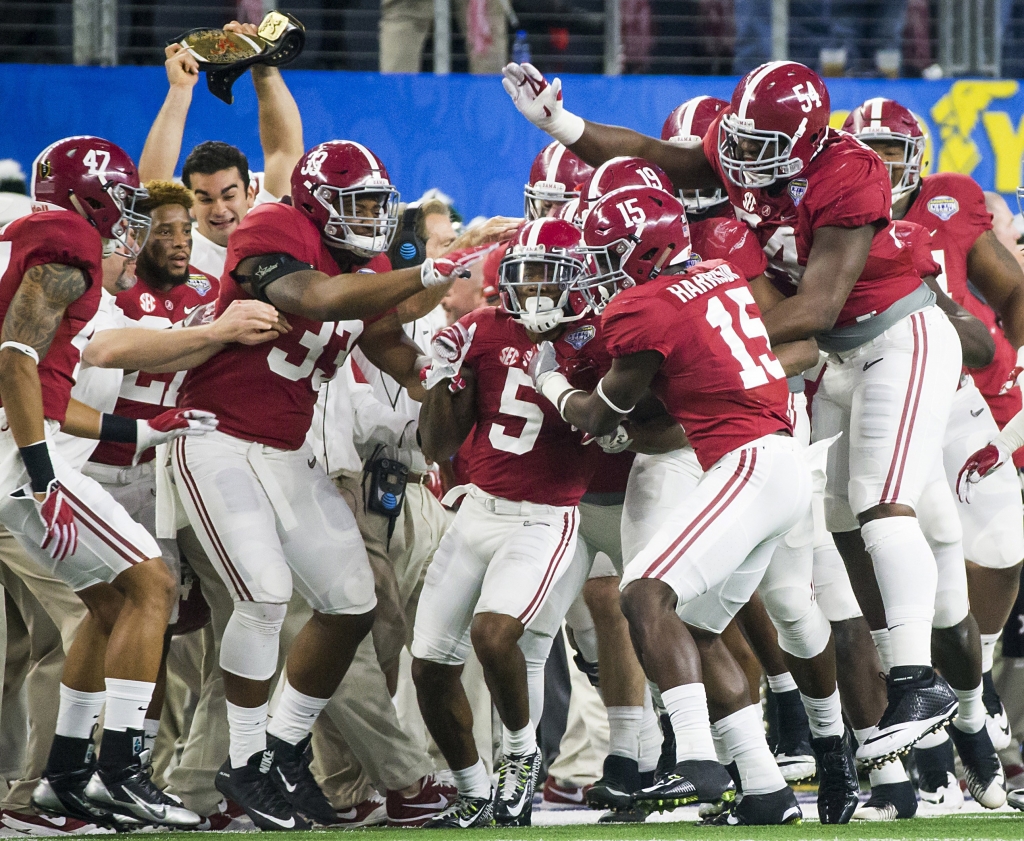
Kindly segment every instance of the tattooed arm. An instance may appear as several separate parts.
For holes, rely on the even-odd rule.
[[[82,269],[51,263],[36,266],[28,270],[14,295],[0,331],[0,343],[13,342],[32,348],[41,362],[45,358],[67,308],[86,291],[87,283]],[[7,347],[0,351],[0,394],[11,431],[18,446],[25,447],[44,440],[44,419],[41,387],[36,363],[31,356],[15,348]]]

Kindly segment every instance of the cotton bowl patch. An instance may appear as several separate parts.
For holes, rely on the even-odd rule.
[[[572,331],[565,337],[565,341],[576,350],[580,350],[583,346],[595,337],[596,333],[596,328],[592,325],[584,325]]]
[[[928,201],[927,206],[929,212],[938,217],[943,221],[947,221],[958,212],[959,208],[958,202],[955,198],[948,196],[936,196]]]
[[[808,180],[804,178],[794,180],[788,185],[788,190],[794,205],[798,207],[807,190]]]
[[[205,275],[199,274],[190,274],[188,280],[186,281],[187,285],[197,291],[201,296],[205,296],[211,289],[211,284],[209,280]]]

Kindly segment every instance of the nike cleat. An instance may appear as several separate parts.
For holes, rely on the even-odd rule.
[[[494,811],[494,822],[500,826],[531,826],[533,797],[540,770],[541,756],[538,749],[531,754],[504,756],[499,769]]]
[[[265,831],[306,830],[311,828],[311,823],[297,812],[270,775],[274,757],[273,752],[268,750],[254,753],[245,765],[238,768],[232,768],[229,760],[222,765],[215,779],[215,785],[220,793],[240,806],[259,829]]]
[[[844,824],[849,822],[859,802],[859,784],[856,764],[848,728],[842,737],[835,736],[812,739],[811,746],[817,759],[819,781],[817,802],[819,818],[822,824]]]
[[[311,734],[294,746],[279,738],[267,735],[267,751],[273,753],[273,762],[269,774],[285,798],[297,812],[319,825],[328,826],[336,822],[338,815],[323,793],[309,769],[312,754],[310,748]]]
[[[734,803],[730,809],[717,816],[704,821],[702,825],[731,826],[739,825],[760,826],[787,825],[801,823],[803,815],[792,789],[788,787],[765,794],[744,794]]]
[[[986,809],[997,809],[1005,804],[1004,773],[998,756],[992,745],[987,729],[983,727],[976,733],[971,734],[963,732],[954,724],[947,729],[963,764],[968,789],[975,801]]]
[[[334,824],[335,828],[352,829],[373,826],[385,825],[388,821],[386,801],[375,791],[369,798],[347,809],[337,811],[337,815]]]
[[[887,678],[888,704],[876,728],[857,750],[856,759],[871,768],[878,768],[890,760],[907,753],[914,744],[926,735],[940,728],[955,716],[958,706],[956,695],[945,680],[929,666],[893,666]]]
[[[453,805],[458,796],[457,789],[453,786],[442,782],[432,774],[422,778],[420,792],[412,797],[403,797],[399,791],[388,791],[386,801],[387,824],[391,826],[421,826]]]
[[[492,797],[482,798],[477,798],[459,795],[454,804],[443,812],[427,821],[422,827],[426,829],[465,829],[493,826],[494,801]]]
[[[577,785],[571,782],[561,782],[549,775],[546,779],[541,792],[541,806],[546,809],[556,809],[554,810],[581,808],[586,806],[586,796],[591,784]]]
[[[648,812],[640,807],[634,805],[620,809],[609,810],[598,819],[598,824],[644,823],[648,816]]]
[[[955,774],[953,743],[947,739],[937,746],[929,748],[915,748],[912,752],[913,765],[916,770],[918,790],[924,811],[932,815],[952,813],[962,808],[964,803],[963,794]]]
[[[908,779],[902,782],[878,785],[872,788],[870,799],[856,808],[851,820],[882,822],[913,818],[917,811],[917,798],[913,785]]]
[[[666,713],[662,713],[659,717],[659,721],[663,736],[661,751],[655,770],[655,781],[661,780],[671,773],[677,763],[676,754],[676,742],[670,716]]]
[[[986,726],[994,748],[998,751],[1003,750],[1010,746],[1012,738],[1011,731],[1006,711],[995,687],[991,671],[983,673],[983,693],[982,698],[986,711]]]
[[[706,803],[727,802],[735,798],[735,785],[726,768],[717,762],[708,760],[686,760],[678,763],[663,781],[634,793],[634,804],[649,812],[655,811],[663,812],[696,802]]]
[[[634,793],[640,788],[640,775],[637,761],[610,753],[604,761],[602,777],[587,791],[586,804],[592,809],[624,809],[632,805]]]
[[[0,815],[0,823],[9,830],[13,830],[16,834],[43,837],[55,837],[73,835],[113,834],[115,829],[61,815],[33,814],[4,809]]]
[[[155,786],[150,777],[149,768],[140,757],[135,763],[115,773],[109,773],[98,767],[85,787],[85,796],[95,804],[114,813],[136,818],[146,823],[176,828],[196,828],[202,821],[202,817],[181,805],[180,801],[166,794]]]
[[[31,796],[32,805],[42,813],[64,816],[68,818],[105,827],[118,827],[119,823],[115,815],[109,810],[91,802],[85,793],[86,786],[95,770],[94,766],[70,772],[45,774],[34,789]]]
[[[1007,793],[1006,801],[1008,805],[1017,810],[1024,811],[1024,789],[1016,789]]]
[[[773,749],[775,759],[784,779],[790,784],[812,780],[816,772],[816,762],[810,743],[810,728],[799,690],[792,690],[788,692],[773,693],[776,721],[775,732],[777,736]]]

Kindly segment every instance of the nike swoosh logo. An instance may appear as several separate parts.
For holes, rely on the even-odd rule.
[[[524,521],[523,524],[524,527],[541,525],[542,526],[549,526],[550,524],[546,522],[538,521]]]
[[[307,466],[311,469],[315,467],[317,459],[315,455],[313,458],[307,461]]]
[[[974,417],[978,417],[983,413],[984,409],[985,408],[981,408],[975,411],[974,410],[970,411],[971,416]]]
[[[474,822],[476,815],[468,819],[459,818],[459,824],[460,828],[469,828]]]
[[[204,305],[196,305],[192,307],[183,307],[183,313],[186,317],[193,312],[201,306],[206,306]]]
[[[267,814],[255,809],[251,809],[254,813],[261,816],[283,828],[290,829],[295,827],[295,818],[291,817],[286,821],[277,818],[271,815]]]
[[[294,793],[297,787],[297,784],[291,784],[287,779],[279,767],[278,770],[278,774],[288,793]]]
[[[343,812],[339,811],[337,814],[338,819],[342,821],[347,820],[355,819],[358,814],[357,808],[351,808]]]
[[[581,790],[576,790],[572,792],[559,790],[557,793],[560,798],[574,802],[578,802],[582,803],[584,800],[584,796]],[[608,787],[608,791],[618,794],[626,794],[612,787]]]
[[[515,809],[509,806],[507,811],[510,816],[514,817],[518,817],[521,813],[524,807],[525,803],[525,797],[526,791],[515,806]]]
[[[151,814],[155,818],[159,820],[166,819],[167,807],[164,803],[158,806],[148,803],[140,798],[133,792],[125,788],[124,790],[134,802]]]
[[[439,795],[437,802],[426,804],[403,802],[403,807],[408,808],[417,808],[427,810],[439,810],[445,808],[448,804],[448,800],[443,796]]]
[[[46,818],[47,822],[55,826],[60,827],[64,826],[68,820],[62,816],[47,816]]]
[[[907,726],[900,727],[902,728],[889,730],[884,733],[873,735],[865,739],[863,743],[865,746],[881,739],[889,738],[908,729]]]
[[[880,358],[873,361],[864,364],[863,369],[865,372],[871,367],[884,359]]]

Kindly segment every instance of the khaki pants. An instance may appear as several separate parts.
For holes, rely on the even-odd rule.
[[[380,41],[380,71],[384,73],[418,73],[420,69],[424,44],[434,22],[433,0],[382,0],[379,29]],[[500,0],[486,0],[486,14],[491,34],[491,45],[482,55],[469,55],[469,69],[472,74],[498,74],[507,60],[508,54],[507,22]],[[454,0],[454,14],[460,30],[466,32],[467,0]]]
[[[17,607],[28,635],[29,655],[19,675],[10,675],[12,680],[24,680],[28,718],[28,736],[20,779],[11,782],[1,808],[31,813],[30,795],[45,768],[55,728],[59,704],[59,690],[65,655],[86,612],[85,606],[66,583],[50,575],[34,562],[6,530],[0,528],[0,579],[8,596]],[[6,628],[5,624],[3,646],[6,653]]]

